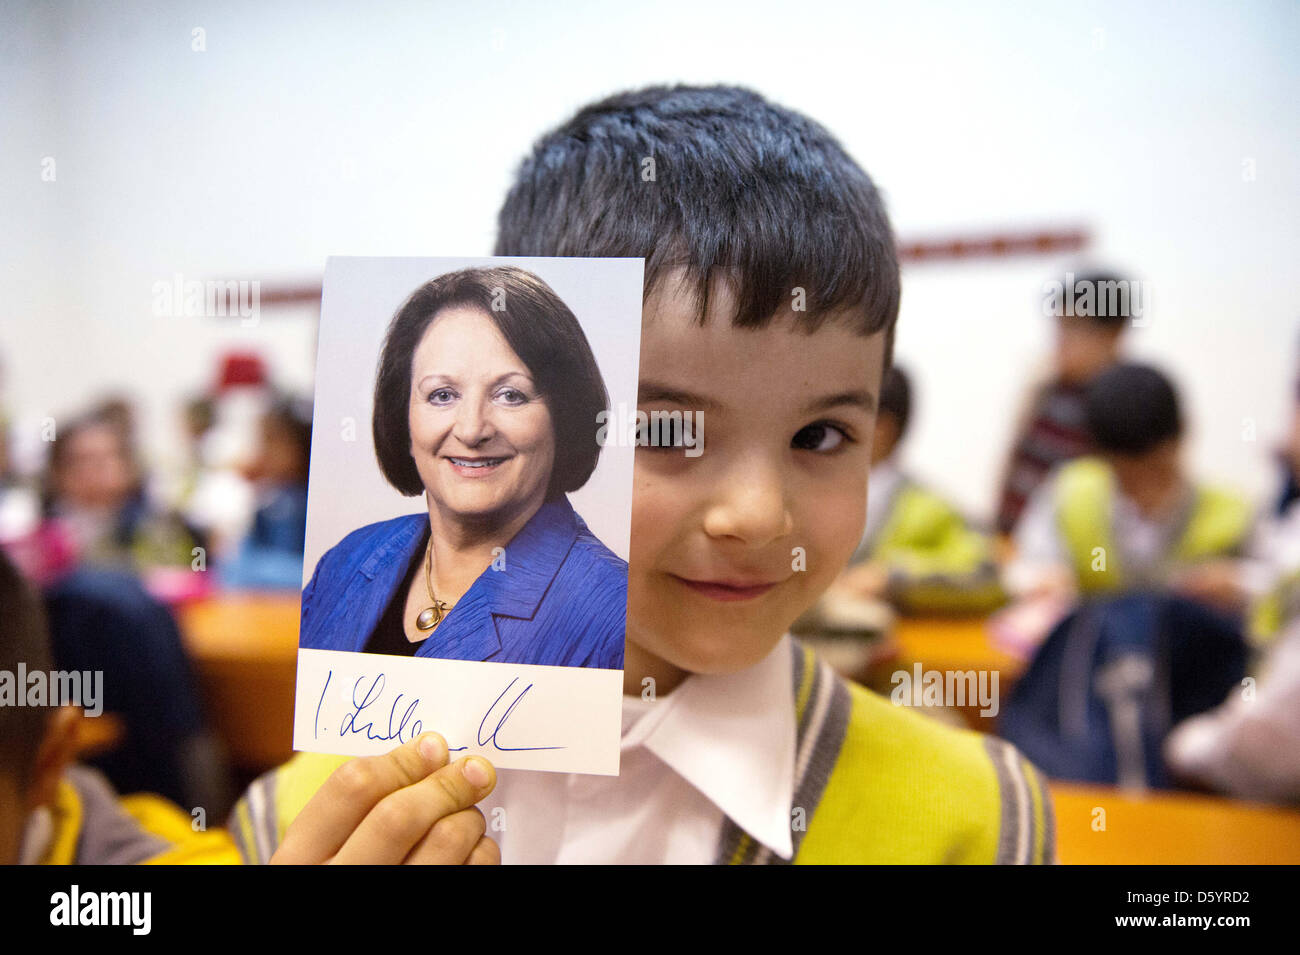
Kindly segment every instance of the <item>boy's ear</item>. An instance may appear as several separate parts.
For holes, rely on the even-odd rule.
[[[58,784],[64,773],[75,759],[77,752],[78,733],[81,715],[79,708],[65,704],[52,712],[38,750],[26,796],[28,811],[51,804],[54,800]]]

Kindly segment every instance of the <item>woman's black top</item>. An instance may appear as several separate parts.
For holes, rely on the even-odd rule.
[[[429,537],[427,524],[420,543],[402,580],[391,597],[384,612],[364,647],[364,652],[408,656],[414,656],[423,641],[413,642],[407,638],[404,628],[404,616],[407,594],[416,575],[422,573],[425,553]]]

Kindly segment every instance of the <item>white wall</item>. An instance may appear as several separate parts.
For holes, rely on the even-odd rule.
[[[209,380],[216,350],[237,341],[265,348],[282,382],[309,388],[315,339],[310,312],[264,313],[259,327],[151,314],[151,285],[178,272],[189,278],[287,280],[318,277],[328,254],[478,255],[490,251],[496,208],[518,160],[536,136],[597,95],[654,81],[745,83],[826,123],[880,183],[902,236],[1039,224],[1091,224],[1096,234],[1095,259],[1130,269],[1155,287],[1153,315],[1132,339],[1135,353],[1162,361],[1186,387],[1196,430],[1194,461],[1203,471],[1262,492],[1269,484],[1264,449],[1281,433],[1295,369],[1298,324],[1293,293],[1300,211],[1295,114],[1300,13],[1294,3],[1010,4],[979,10],[965,4],[711,4],[666,0],[649,5],[146,3],[130,5],[8,3],[0,15],[0,245],[5,406],[27,435],[42,416],[71,412],[107,388],[125,386],[142,401],[150,450],[163,463],[176,458],[174,410],[183,396]],[[1065,260],[909,268],[897,349],[922,386],[920,414],[908,455],[915,468],[975,511],[986,514],[1021,384],[1048,340],[1038,304],[1042,284]],[[40,180],[44,156],[56,158],[57,181]],[[193,28],[205,30],[206,53],[191,50]],[[1254,419],[1258,441],[1242,441],[1245,418]]]

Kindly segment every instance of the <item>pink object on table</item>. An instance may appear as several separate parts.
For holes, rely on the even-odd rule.
[[[173,609],[183,604],[210,596],[216,589],[212,581],[212,574],[181,567],[154,567],[145,570],[142,576],[145,589],[156,599]]]
[[[79,556],[72,536],[57,519],[47,519],[42,521],[29,533],[0,541],[0,545],[23,576],[38,588],[45,588],[69,572],[76,565]]]
[[[1068,615],[1073,606],[1073,601],[1054,596],[1025,598],[994,614],[989,618],[988,627],[992,643],[1001,650],[1024,660],[1030,659],[1055,626]]]

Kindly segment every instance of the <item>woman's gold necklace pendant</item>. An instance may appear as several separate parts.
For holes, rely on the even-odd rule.
[[[431,565],[432,543],[431,539],[426,552],[425,572],[426,588],[432,605],[421,611],[416,619],[416,626],[419,631],[424,632],[432,631],[441,621],[449,610],[448,605],[434,595],[431,582]]]
[[[431,631],[441,622],[448,608],[443,601],[436,600],[433,606],[427,608],[420,612],[416,620],[416,628],[422,632]]]

